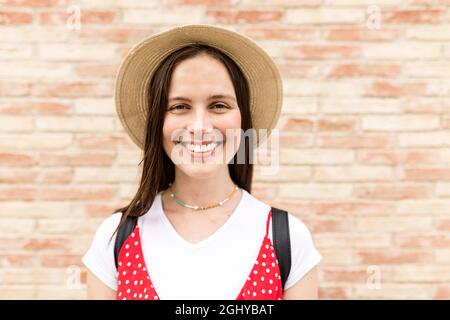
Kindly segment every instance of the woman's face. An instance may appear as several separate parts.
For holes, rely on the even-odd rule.
[[[163,128],[163,146],[165,151],[175,164],[176,168],[181,170],[189,176],[197,176],[201,174],[214,174],[219,168],[223,169],[233,157],[239,148],[240,141],[239,136],[241,125],[241,115],[231,79],[226,68],[221,62],[206,54],[201,54],[195,57],[185,60],[174,68],[169,88],[167,108]]]

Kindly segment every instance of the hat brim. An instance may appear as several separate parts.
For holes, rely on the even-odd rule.
[[[271,57],[256,42],[241,34],[221,27],[198,24],[180,26],[151,36],[143,40],[131,49],[121,64],[116,78],[115,91],[115,101],[117,114],[125,130],[136,145],[143,150],[144,148],[146,124],[146,116],[149,109],[148,102],[149,83],[156,69],[163,60],[174,51],[189,44],[198,43],[204,43],[216,48],[228,55],[241,69],[249,84],[250,105],[253,127],[257,132],[256,143],[257,147],[263,140],[259,134],[259,129],[266,129],[266,139],[270,134],[271,130],[275,127],[281,111],[283,92],[281,77],[279,71]]]

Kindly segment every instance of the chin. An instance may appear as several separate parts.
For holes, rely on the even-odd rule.
[[[183,172],[184,174],[193,178],[197,178],[202,177],[208,178],[209,176],[212,178],[217,177],[217,175],[218,171],[222,170],[223,165],[211,164],[210,165],[206,164],[197,165],[193,164],[184,164],[186,165],[177,166],[177,169]]]

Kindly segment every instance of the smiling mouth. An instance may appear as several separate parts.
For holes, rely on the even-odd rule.
[[[222,144],[222,141],[218,142],[213,142],[201,144],[194,144],[186,142],[173,141],[176,145],[180,144],[184,147],[189,151],[195,154],[207,154],[215,150],[218,146]]]

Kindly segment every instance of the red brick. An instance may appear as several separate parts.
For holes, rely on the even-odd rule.
[[[41,256],[40,261],[41,259],[41,265],[44,267],[48,267],[52,268],[57,267],[66,267],[74,265],[80,265],[81,261],[82,255],[70,254],[59,254],[55,255],[45,255]]]
[[[5,25],[18,25],[31,24],[33,21],[33,16],[32,14],[27,12],[23,12],[5,11],[1,10],[0,13],[0,26]]]
[[[61,5],[66,5],[68,2],[68,0],[3,0],[2,3],[7,6],[13,6],[34,7],[45,7]]]
[[[360,56],[361,51],[359,47],[352,46],[334,45],[298,45],[287,49],[284,53],[284,58],[295,58],[318,59],[345,58],[356,58]]]
[[[409,164],[432,163],[437,159],[437,155],[435,151],[419,150],[407,150],[403,151],[399,150],[360,150],[358,157],[358,162],[364,164],[377,164],[392,165]]]
[[[149,27],[145,28],[129,27],[116,27],[113,23],[113,25],[107,28],[98,27],[98,28],[91,26],[88,28],[81,28],[77,33],[77,35],[80,39],[85,40],[98,41],[102,40],[107,41],[118,43],[128,43],[133,44],[157,32],[157,30]]]
[[[111,200],[117,193],[117,188],[107,187],[70,187],[50,188],[43,186],[39,191],[39,199],[46,200],[71,200],[75,201],[80,200]]]
[[[115,159],[115,155],[109,154],[96,154],[90,153],[69,155],[65,154],[49,153],[44,153],[39,156],[39,164],[46,166],[68,166],[66,165],[74,166],[78,166],[107,165],[111,165]]]
[[[450,300],[450,285],[442,284],[440,285],[438,285],[436,291],[435,295],[433,298],[433,299],[446,300]]]
[[[23,245],[23,249],[32,251],[47,250],[51,250],[66,249],[68,241],[65,239],[58,239],[60,238],[53,239],[49,239],[31,238],[33,239],[26,240],[24,244]]]
[[[217,23],[252,23],[269,22],[280,21],[283,15],[282,11],[276,10],[206,10],[206,16],[212,20]]]
[[[317,124],[317,130],[321,132],[327,132],[334,131],[347,132],[356,131],[357,125],[357,121],[353,119],[341,118],[336,117],[335,119],[329,118],[322,118],[318,119]]]
[[[312,131],[314,124],[312,120],[301,118],[289,118],[284,124],[282,128],[282,130],[291,131],[289,130],[301,131],[305,131],[309,132]]]
[[[216,6],[231,6],[236,4],[240,1],[236,0],[167,0],[163,3],[165,3],[165,5],[197,5]]]
[[[106,78],[113,79],[115,76],[118,70],[119,65],[97,65],[83,64],[75,67],[75,71],[80,77],[99,78]]]
[[[426,249],[433,248],[448,248],[450,245],[450,236],[446,235],[398,235],[394,237],[394,244],[403,248],[428,248]]]
[[[365,269],[349,270],[337,270],[323,268],[322,272],[324,281],[335,282],[348,282],[352,283],[357,282],[366,282],[368,275],[369,275]]]
[[[51,184],[66,184],[70,183],[73,179],[73,171],[70,169],[64,169],[62,170],[44,170],[40,172],[39,181],[40,183]]]
[[[35,255],[17,254],[0,254],[0,266],[4,267],[5,268],[16,268],[27,267],[29,268],[35,266],[37,258]]]
[[[85,212],[87,216],[92,217],[107,217],[114,213],[117,209],[124,206],[123,204],[109,205],[111,204],[99,204],[91,203],[83,206]]]
[[[353,228],[353,225],[351,221],[340,219],[339,220],[335,219],[334,220],[330,219],[321,220],[313,219],[303,219],[303,221],[309,228],[313,234],[319,233],[340,232],[352,232]]]
[[[78,136],[75,141],[77,148],[89,150],[106,150],[110,151],[122,145],[128,145],[126,137],[122,136],[109,135],[105,136],[89,135],[83,136]]]
[[[425,251],[419,252],[415,251],[389,250],[382,249],[384,250],[369,250],[359,251],[355,254],[360,258],[359,263],[368,264],[397,264],[420,263],[433,263],[433,255],[430,253]]]
[[[327,299],[325,300],[333,299],[342,300],[351,298],[351,296],[345,288],[341,287],[334,287],[328,288],[330,287],[323,288],[325,287],[319,287],[319,299]]]
[[[404,113],[413,113],[436,114],[441,114],[441,113],[445,114],[448,110],[448,105],[444,99],[430,99],[432,100],[424,99],[418,100],[415,98],[411,98],[409,99],[405,99],[401,106],[401,111]]]
[[[450,231],[450,219],[443,219],[438,221],[437,221],[436,225],[436,229],[440,231]]]
[[[401,70],[400,65],[396,64],[391,64],[387,65],[381,64],[339,64],[341,65],[334,66],[329,73],[328,76],[332,78],[338,78],[349,77],[353,78],[368,77],[393,77],[399,75]]]
[[[381,199],[396,200],[413,199],[428,198],[432,196],[434,191],[434,187],[414,185],[381,184],[374,185],[363,185],[355,186],[355,196],[359,198]]]
[[[344,215],[348,216],[359,215],[372,215],[381,213],[387,214],[394,213],[394,205],[382,203],[374,202],[362,202],[364,201],[356,202],[328,202],[318,201],[313,205],[314,208],[314,212],[319,215]]]
[[[410,23],[414,24],[423,23],[439,23],[442,19],[445,12],[444,10],[429,9],[431,10],[423,9],[419,10],[407,10],[389,11],[381,10],[381,18],[382,22],[387,24],[394,23]]]
[[[8,81],[4,80],[0,80],[0,96],[4,97],[8,97],[25,96],[30,94],[31,88],[31,84],[26,82],[13,81],[9,80]]]
[[[310,76],[315,76],[319,70],[319,66],[313,63],[294,60],[289,60],[287,61],[281,61],[276,64],[278,68],[283,77],[298,77],[302,78]]]
[[[28,105],[28,104],[22,102],[16,101],[12,101],[14,102],[3,102],[5,103],[0,102],[0,114],[5,115],[29,115],[30,113],[30,109]]]
[[[80,24],[110,24],[115,21],[117,16],[117,12],[113,11],[102,11],[84,10],[80,10]],[[65,25],[67,22],[74,14],[73,12],[61,11],[53,11],[49,12],[41,12],[39,15],[39,23],[42,25]]]
[[[281,147],[290,148],[304,148],[310,146],[310,140],[308,137],[295,135],[296,136],[281,136],[279,142],[280,140],[280,145]]]
[[[28,169],[26,169],[22,170],[18,168],[12,171],[6,171],[0,172],[0,183],[13,185],[11,184],[30,184],[36,182],[36,178],[37,174],[36,172],[32,172]]]
[[[11,153],[0,153],[0,165],[11,166],[11,165],[24,166],[28,166],[33,164],[33,158],[32,156],[27,154]]]
[[[36,114],[47,115],[66,115],[70,113],[71,107],[69,104],[57,102],[33,102],[35,103],[30,103],[30,107],[33,109]]]
[[[74,82],[70,83],[52,82],[48,82],[44,83],[36,83],[33,88],[33,96],[60,97],[89,97],[112,96],[113,94],[113,84],[103,84],[96,82]]]
[[[416,5],[423,5],[429,7],[427,6],[444,5],[450,5],[450,0],[410,0],[411,4]]]
[[[9,200],[7,201],[16,200],[21,200],[25,201],[32,200],[34,197],[35,191],[33,188],[21,187],[16,187],[12,186],[10,187],[4,187],[0,189],[0,200]]]
[[[394,97],[409,96],[421,96],[425,95],[426,91],[426,84],[422,83],[392,83],[385,81],[375,81],[366,89],[365,95],[372,96]]]
[[[383,27],[381,30],[371,30],[367,28],[343,27],[339,27],[337,28],[333,28],[324,31],[324,36],[326,40],[335,41],[359,41],[363,42],[368,41],[393,41],[399,38],[402,32],[398,29],[391,29]]]
[[[405,168],[404,171],[404,179],[414,181],[441,181],[445,180],[446,181],[450,180],[450,169],[444,168]]]
[[[343,136],[333,135],[322,135],[318,137],[318,146],[328,148],[348,148],[352,149],[357,148],[385,148],[390,146],[394,143],[389,136],[383,134],[377,135],[368,135],[357,134],[353,135],[347,135]]]
[[[314,28],[302,28],[294,27],[290,28],[286,27],[274,27],[270,28],[266,27],[249,27],[242,30],[245,35],[254,39],[271,40],[311,40],[317,37],[318,33],[318,29]]]

